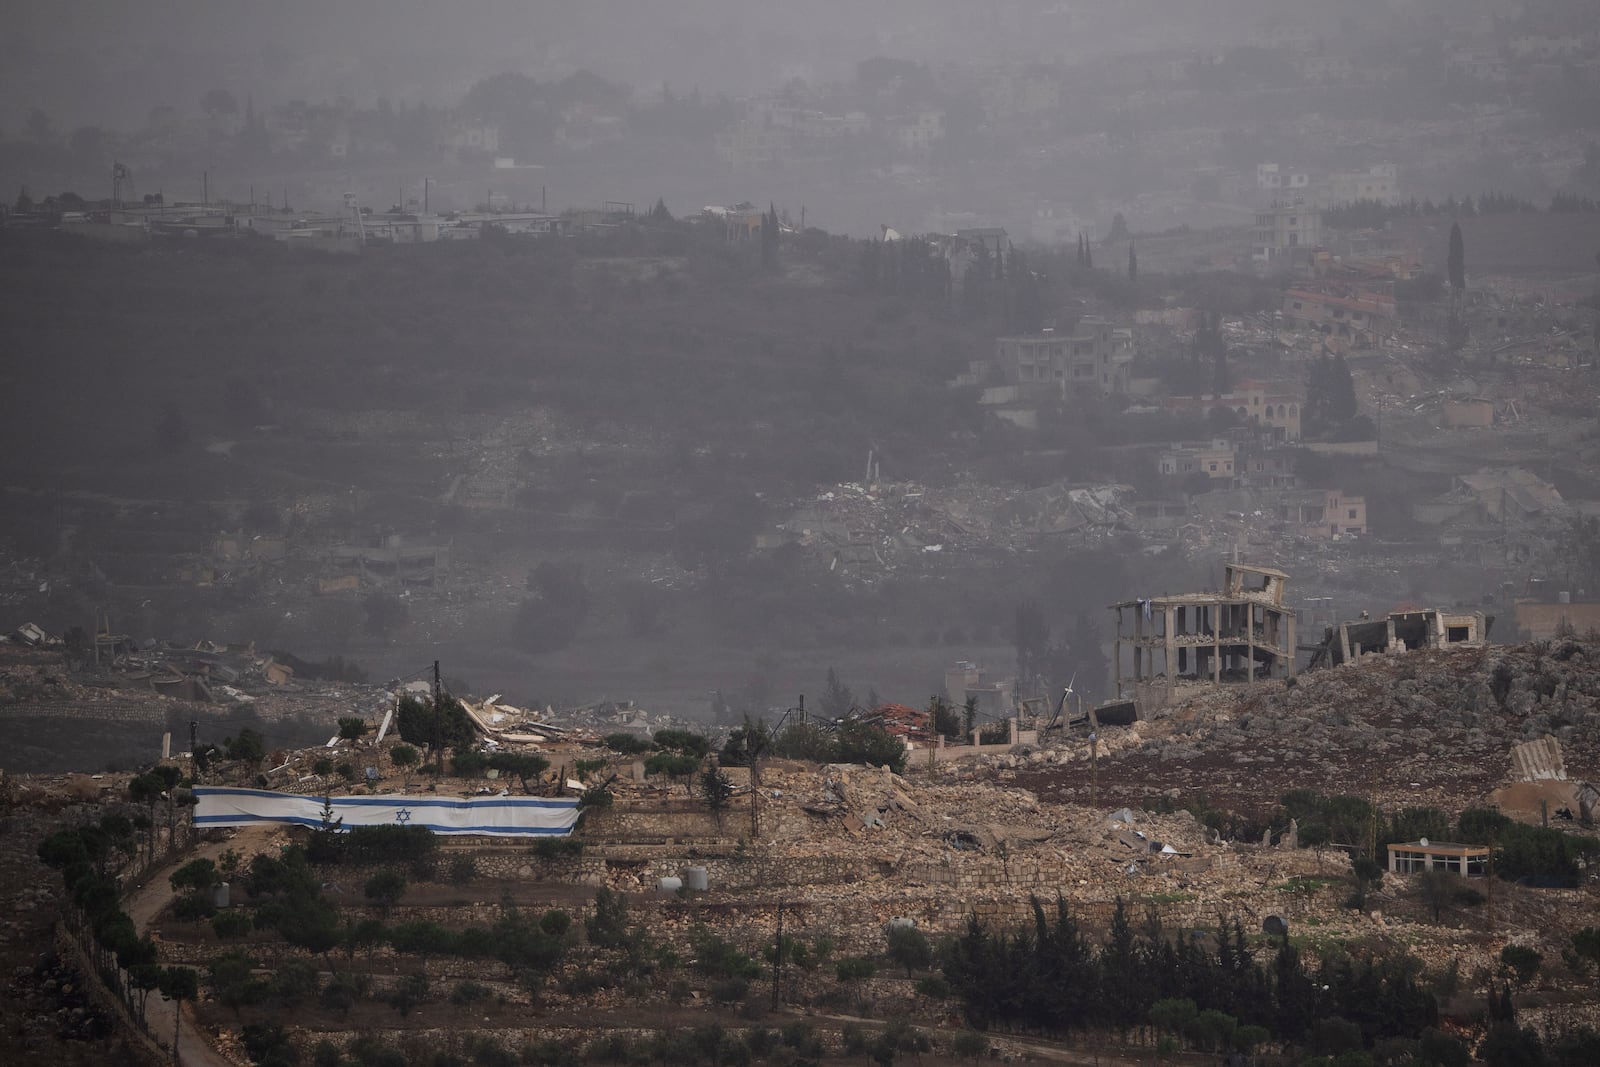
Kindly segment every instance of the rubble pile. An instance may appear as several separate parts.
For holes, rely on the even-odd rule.
[[[861,574],[888,574],[902,567],[915,566],[918,558],[950,551],[1022,551],[1036,546],[1044,538],[1072,537],[1084,544],[1098,543],[1131,523],[1133,488],[1119,485],[1072,487],[1062,482],[1029,491],[967,482],[948,487],[932,487],[909,482],[876,484],[844,483],[818,494],[813,500],[797,503],[789,517],[778,526],[780,539],[833,555],[832,566],[861,564]]]
[[[730,854],[703,853],[694,861],[709,869],[712,887],[736,891],[746,907],[765,908],[782,898],[801,911],[807,923],[870,940],[879,937],[882,922],[909,915],[931,930],[955,930],[974,912],[999,922],[1023,919],[1033,896],[1048,900],[1058,895],[1097,908],[1110,905],[1117,896],[1175,895],[1166,903],[1185,904],[1196,884],[1217,879],[1240,862],[1233,850],[1185,811],[1163,816],[1123,811],[1108,817],[1101,811],[1043,803],[1029,791],[939,773],[898,776],[884,769],[849,765],[812,766],[780,762],[764,768],[761,786],[761,839]],[[655,863],[607,870],[611,888],[633,893],[652,889],[658,876],[676,873],[669,859]],[[737,815],[729,825],[744,829]],[[832,887],[850,885],[843,895]]]
[[[1511,746],[1550,735],[1561,746],[1571,778],[1600,780],[1600,645],[1575,640],[1545,645],[1425,650],[1369,658],[1345,667],[1301,674],[1292,683],[1263,683],[1248,691],[1201,691],[1166,716],[1125,731],[1103,730],[1098,774],[1102,790],[1131,802],[1168,789],[1253,811],[1269,806],[1288,789],[1306,786],[1378,795],[1394,802],[1456,807],[1482,799],[1505,777]],[[1079,796],[1085,784],[1053,770],[1028,768],[1018,781],[1049,796]]]

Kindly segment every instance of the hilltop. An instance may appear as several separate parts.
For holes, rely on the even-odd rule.
[[[1098,772],[1102,794],[1111,802],[1145,803],[1161,792],[1185,799],[1203,797],[1217,807],[1260,818],[1293,788],[1351,793],[1392,805],[1428,805],[1450,810],[1491,802],[1493,790],[1507,782],[1513,745],[1548,736],[1558,741],[1570,782],[1600,782],[1600,645],[1588,640],[1568,639],[1527,645],[1409,651],[1398,655],[1369,657],[1347,666],[1302,673],[1291,682],[1263,682],[1251,690],[1221,689],[1194,696],[1153,721],[1103,730]],[[1072,760],[1070,771],[1039,769],[1032,755],[1012,760],[1019,781],[1047,796],[1084,798],[1089,790],[1084,778],[1087,743],[1078,737],[1062,754]]]

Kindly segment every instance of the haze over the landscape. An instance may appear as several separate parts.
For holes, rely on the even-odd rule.
[[[1593,0],[251,0],[12,0],[0,21],[0,901],[0,1061],[9,1066],[395,1067],[1100,1062],[1282,1067],[1594,1067],[1600,1052],[1600,266],[1600,22]]]

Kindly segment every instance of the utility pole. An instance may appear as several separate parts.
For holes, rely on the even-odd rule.
[[[1097,751],[1098,737],[1097,732],[1091,732],[1089,736],[1091,751],[1091,808],[1097,807]]]

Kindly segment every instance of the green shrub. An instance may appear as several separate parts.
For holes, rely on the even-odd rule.
[[[544,837],[535,841],[531,849],[532,854],[537,858],[544,860],[554,860],[580,857],[585,846],[581,840],[570,837]]]
[[[743,978],[749,980],[758,977],[762,971],[755,960],[715,934],[703,930],[696,940],[696,970],[710,978],[719,979]]]
[[[879,726],[858,721],[848,721],[839,729],[835,744],[835,758],[840,762],[865,764],[871,766],[887,766],[894,774],[904,773],[907,751],[902,741]]]
[[[205,858],[197,858],[179,867],[168,879],[174,890],[180,889],[207,890],[220,883],[221,877],[212,860]]]
[[[438,849],[438,837],[425,827],[404,825],[355,826],[341,835],[343,861],[353,865],[372,866],[391,864],[409,864],[434,857]]]
[[[963,1030],[952,1039],[951,1050],[956,1057],[975,1061],[988,1052],[990,1046],[989,1039],[984,1035],[972,1030]]]
[[[855,1022],[846,1023],[841,1033],[842,1051],[848,1057],[865,1056],[869,1053],[870,1042],[865,1031]]]
[[[244,1026],[241,1035],[243,1045],[252,1062],[267,1067],[288,1067],[298,1062],[298,1053],[281,1024],[274,1022],[249,1023]]]
[[[1503,828],[1498,835],[1494,856],[1495,872],[1499,877],[1509,880],[1529,879],[1537,882],[1576,886],[1582,871],[1600,855],[1600,843],[1595,838],[1570,834],[1552,828],[1531,826],[1513,823]]]
[[[543,1039],[525,1046],[522,1052],[522,1061],[534,1067],[574,1067],[579,1061],[579,1055],[567,1044],[557,1039]]]
[[[452,697],[445,695],[442,699],[437,713],[432,702],[412,695],[402,697],[397,707],[395,725],[401,739],[412,745],[427,746],[436,751],[442,748],[466,748],[476,741],[476,730],[462,705]]]
[[[367,879],[363,887],[363,893],[368,901],[385,913],[398,903],[405,891],[407,883],[404,874],[395,868],[385,868],[376,872]]]
[[[324,1038],[318,1041],[312,1052],[312,1067],[340,1067],[343,1058],[339,1047],[329,1039]]]
[[[209,890],[197,890],[177,896],[172,903],[172,914],[178,921],[195,921],[213,916],[217,910],[214,904]]]
[[[740,1002],[747,996],[751,985],[750,980],[742,977],[733,977],[712,982],[707,990],[714,1002],[721,1004],[728,1004]]]
[[[449,866],[449,879],[453,885],[464,885],[474,880],[477,876],[477,868],[475,858],[470,855],[459,855],[451,859]]]
[[[636,735],[622,732],[606,735],[603,742],[606,747],[615,752],[626,755],[636,755],[650,750],[652,746],[649,741]]]
[[[382,999],[398,1011],[402,1017],[408,1016],[410,1011],[424,1002],[428,996],[430,984],[425,972],[419,972],[400,977]]]
[[[306,960],[292,959],[281,963],[273,974],[268,987],[269,995],[284,1006],[293,1007],[308,998],[315,997],[320,989],[320,974],[313,964]]]
[[[686,755],[695,757],[697,761],[710,753],[711,745],[709,739],[702,735],[691,731],[674,729],[663,729],[655,732],[653,739],[656,747],[663,750],[680,752]]]
[[[592,1039],[585,1049],[585,1059],[589,1062],[623,1064],[629,1063],[633,1054],[633,1047],[625,1034],[611,1033]]]
[[[570,997],[586,997],[600,990],[610,987],[612,983],[610,977],[604,973],[586,969],[579,969],[566,974],[559,984],[560,991]]]
[[[472,1062],[477,1067],[519,1067],[521,1061],[519,1056],[501,1045],[493,1038],[487,1035],[480,1035],[470,1042]],[[436,1055],[434,1062],[435,1067],[441,1067],[441,1059]]]
[[[851,982],[864,980],[873,977],[876,972],[876,965],[872,960],[862,957],[853,957],[838,961],[836,968],[836,977],[839,982]]]
[[[218,912],[211,920],[213,931],[220,940],[231,940],[246,936],[253,927],[253,921],[249,913],[243,910],[231,909]]]
[[[450,1002],[457,1006],[466,1006],[477,1003],[486,999],[491,995],[491,990],[486,986],[471,980],[462,980],[455,986],[450,995]]]
[[[1536,978],[1543,960],[1542,954],[1531,946],[1508,944],[1502,948],[1499,959],[1502,969],[1512,974],[1520,987],[1527,987]]]
[[[469,748],[459,748],[454,751],[451,763],[452,771],[457,777],[470,778],[481,778],[489,767],[489,756],[485,753]]]
[[[744,1033],[743,1040],[750,1053],[757,1058],[766,1058],[781,1047],[781,1038],[778,1032],[766,1027],[753,1027]]]

